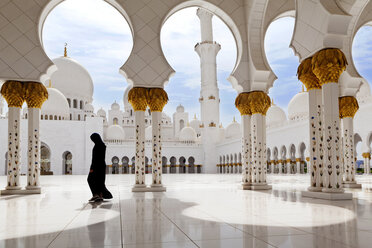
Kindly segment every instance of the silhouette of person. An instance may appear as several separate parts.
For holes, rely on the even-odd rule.
[[[111,199],[112,195],[107,189],[105,185],[106,169],[105,156],[106,150],[106,146],[98,133],[93,133],[90,137],[95,144],[93,148],[92,155],[92,161],[89,173],[87,180],[93,196],[89,201],[92,202],[96,202],[103,201],[103,199]]]

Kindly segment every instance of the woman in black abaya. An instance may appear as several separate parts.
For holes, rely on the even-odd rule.
[[[105,158],[106,146],[102,140],[99,134],[93,133],[90,137],[95,144],[93,148],[92,157],[92,161],[89,174],[87,180],[93,196],[89,201],[92,202],[96,202],[103,201],[103,199],[111,199],[112,195],[107,189],[105,185],[106,167]]]

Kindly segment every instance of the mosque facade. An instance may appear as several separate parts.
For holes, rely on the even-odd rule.
[[[58,175],[71,174],[85,174],[89,171],[92,145],[90,135],[95,132],[102,135],[107,146],[106,162],[109,166],[107,173],[126,174],[134,174],[135,156],[135,119],[133,107],[128,100],[128,94],[133,86],[128,86],[123,95],[123,101],[124,109],[120,109],[120,105],[116,102],[112,103],[111,108],[107,111],[101,108],[96,111],[92,105],[93,97],[93,81],[87,70],[75,60],[66,55],[52,60],[60,69],[54,73],[49,81],[45,83],[49,96],[41,108],[40,120],[41,158],[41,173]],[[242,156],[240,151],[242,131],[241,124],[234,119],[225,129],[222,125],[214,126],[209,126],[216,137],[213,156],[215,161],[207,169],[204,156],[205,144],[204,135],[211,138],[211,134],[205,135],[205,127],[202,120],[190,116],[183,106],[179,105],[172,117],[162,112],[161,123],[161,130],[163,146],[162,157],[162,167],[163,173],[242,173]],[[304,89],[292,98],[288,106],[288,117],[285,111],[275,104],[273,100],[266,114],[267,140],[267,167],[268,173],[303,174],[308,172],[307,165],[309,161],[309,108],[308,93]],[[360,141],[362,145],[361,151],[364,158],[364,165],[369,165],[370,143],[372,131],[365,123],[371,122],[372,104],[372,98],[368,82],[364,81],[357,95],[360,108],[355,117],[355,148]],[[152,114],[149,108],[145,111],[145,130],[146,150],[145,167],[146,173],[151,173],[152,160],[151,155],[152,125]],[[27,156],[27,133],[26,124],[28,116],[27,107],[22,110],[21,127],[21,141],[24,145],[21,149],[21,164],[26,164]],[[7,115],[4,111],[4,100],[1,96],[0,101],[1,118],[0,123],[0,140],[7,140]],[[6,143],[0,142],[0,151],[4,158],[0,162],[0,175],[6,175],[7,148]],[[219,108],[218,104],[211,107],[217,112]],[[21,173],[26,174],[26,167],[21,167]],[[218,120],[207,120],[211,123],[218,123]],[[199,99],[204,112],[203,100]],[[209,92],[200,97],[209,97]],[[218,87],[213,93],[218,95]],[[364,170],[369,173],[368,169]]]
[[[352,57],[351,48],[354,36],[361,26],[371,24],[372,1],[316,0],[312,1],[268,0],[224,0],[186,1],[182,0],[132,1],[106,0],[126,18],[133,35],[133,49],[127,61],[119,70],[130,86],[124,95],[124,111],[115,102],[107,112],[101,109],[95,112],[92,104],[93,84],[88,72],[67,55],[51,61],[43,50],[41,31],[46,17],[61,0],[39,0],[23,5],[18,1],[8,1],[0,7],[2,21],[0,55],[0,79],[4,81],[0,91],[8,105],[8,113],[1,120],[1,138],[0,153],[4,154],[1,173],[7,171],[7,184],[5,194],[18,192],[22,188],[19,179],[20,173],[27,173],[26,193],[40,193],[39,174],[85,174],[89,168],[92,146],[89,137],[92,132],[101,133],[107,144],[107,162],[113,172],[134,172],[135,182],[132,191],[164,191],[161,177],[162,173],[229,173],[242,172],[242,189],[258,190],[271,188],[266,179],[266,173],[309,173],[311,180],[307,194],[331,198],[351,199],[351,195],[344,193],[343,187],[359,187],[355,180],[356,166],[356,144],[362,141],[362,154],[369,173],[370,145],[369,117],[371,100],[369,86],[356,70]],[[197,5],[202,33],[201,40],[195,47],[201,62],[200,120],[191,120],[181,105],[171,118],[162,112],[169,99],[164,86],[175,72],[164,56],[160,42],[160,32],[165,20],[180,9]],[[268,92],[277,78],[267,61],[263,45],[266,30],[272,21],[283,16],[295,16],[295,27],[290,46],[299,59],[298,78],[307,89],[294,97],[288,107],[288,117],[269,99]],[[241,115],[241,124],[234,122],[225,128],[219,125],[219,92],[216,79],[216,56],[221,46],[213,39],[211,20],[213,15],[219,16],[231,30],[237,44],[237,61],[228,79],[238,94],[235,104]],[[145,172],[152,170],[152,181],[149,188],[145,181]],[[25,102],[28,108],[21,110]]]

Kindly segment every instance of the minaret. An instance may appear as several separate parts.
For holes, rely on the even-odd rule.
[[[201,114],[201,127],[204,155],[203,171],[207,173],[214,173],[218,160],[216,153],[216,144],[219,138],[219,127],[220,119],[219,106],[220,100],[219,95],[219,91],[217,83],[217,78],[216,57],[221,47],[219,44],[213,41],[212,19],[213,14],[206,10],[199,8],[197,11],[197,15],[200,19],[201,31],[201,42],[195,46],[195,50],[198,54],[200,58],[201,72],[201,88],[199,102],[200,100]]]
[[[219,91],[217,83],[216,57],[221,47],[219,44],[213,41],[212,18],[213,14],[206,10],[199,8],[197,11],[197,16],[199,17],[201,26],[201,42],[195,46],[195,50],[198,54],[200,58],[201,70],[201,85],[200,100],[199,98],[201,109],[201,121],[205,128],[217,126],[220,122],[219,113]]]

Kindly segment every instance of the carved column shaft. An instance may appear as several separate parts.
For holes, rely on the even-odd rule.
[[[134,87],[129,91],[128,96],[128,101],[132,106],[135,112],[135,133],[136,137],[135,172],[135,183],[134,188],[139,188],[146,187],[145,180],[145,115],[144,111],[145,111],[147,107],[148,93],[148,89],[139,87]]]
[[[39,179],[40,175],[40,138],[39,134],[40,130],[40,110],[43,104],[48,98],[48,94],[47,90],[43,84],[35,82],[25,82],[25,99],[27,103],[28,107],[28,164],[27,181],[27,185],[26,189],[31,190],[40,188],[40,183]]]
[[[359,106],[356,98],[351,96],[345,96],[339,98],[339,116],[342,121],[342,139],[343,161],[343,167],[344,175],[343,179],[345,184],[356,184],[355,177],[356,172],[355,157],[354,137],[353,118],[359,108]]]
[[[320,85],[322,85],[323,117],[324,132],[323,133],[323,151],[324,149],[323,160],[324,171],[323,178],[323,192],[336,193],[343,192],[342,185],[342,166],[340,132],[339,103],[339,88],[338,81],[341,74],[346,68],[347,62],[345,57],[341,50],[330,48],[321,50],[314,55],[312,59],[312,70],[319,80]]]
[[[310,156],[310,160],[308,164],[308,173],[310,173],[311,177],[310,187],[307,189],[310,191],[322,191],[323,181],[322,177],[323,173],[323,149],[322,138],[323,134],[322,111],[323,106],[322,97],[322,93],[321,86],[317,77],[313,72],[312,67],[312,59],[311,57],[304,60],[300,65],[297,72],[299,80],[305,85],[308,91],[309,101],[309,135],[310,139],[309,146]]]
[[[155,88],[153,89],[149,89],[148,104],[152,113],[152,173],[152,187],[162,187],[162,166],[161,129],[162,110],[168,101],[168,97],[166,92],[163,89]]]
[[[242,116],[241,121],[242,119],[242,177],[242,185],[248,187],[252,182],[252,163],[251,158],[252,154],[251,133],[251,112],[249,102],[249,93],[241,93],[236,99],[235,104]]]
[[[20,189],[20,164],[21,160],[20,125],[20,121],[21,109],[24,102],[24,88],[22,82],[12,81],[6,81],[1,88],[1,93],[7,102],[8,106],[8,144],[7,167],[7,183],[6,190],[16,190]]]

